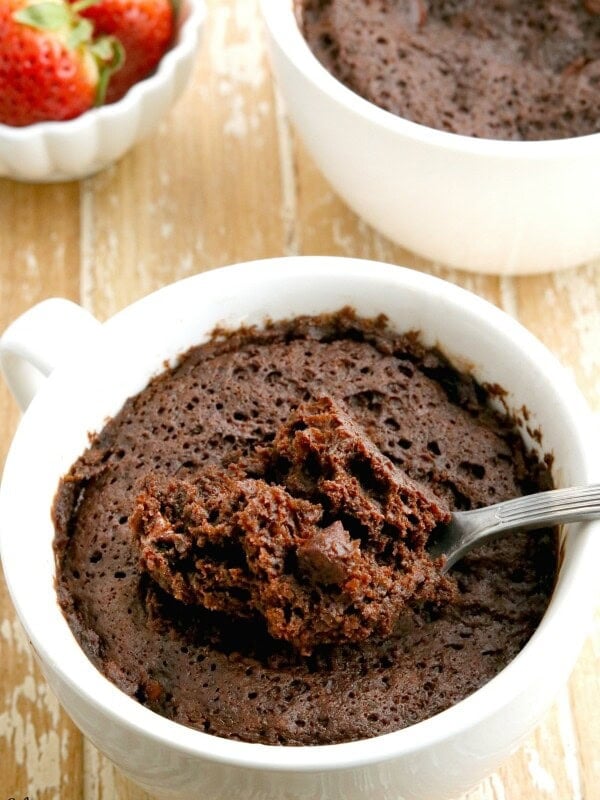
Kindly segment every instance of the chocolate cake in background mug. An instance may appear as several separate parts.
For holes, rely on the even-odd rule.
[[[376,0],[296,0],[297,13],[304,36],[315,55],[336,78],[367,100],[401,117],[433,128],[475,137],[508,140],[546,140],[582,136],[600,131],[600,3],[595,0],[499,0]]]
[[[288,511],[303,508],[316,537],[303,548],[291,546],[281,560],[262,561],[288,586],[302,590],[310,613],[325,600],[344,600],[340,580],[341,553],[366,558],[375,551],[377,566],[385,568],[393,553],[349,506],[348,494],[338,506],[323,489],[323,480],[348,486],[348,475],[324,475],[320,457],[293,464],[292,434],[310,427],[315,410],[337,415],[361,449],[356,431],[364,432],[370,456],[407,476],[402,490],[420,498],[418,510],[444,517],[448,510],[482,505],[552,486],[548,466],[527,451],[511,420],[491,409],[487,390],[456,370],[439,352],[422,347],[416,335],[398,335],[386,328],[384,319],[363,320],[346,310],[334,315],[298,318],[266,327],[216,335],[207,343],[194,348],[123,406],[61,481],[55,504],[58,597],[72,630],[93,663],[120,688],[155,711],[181,723],[223,737],[270,744],[327,744],[370,737],[415,723],[458,702],[497,674],[522,648],[536,628],[550,599],[557,563],[554,533],[511,535],[474,551],[452,571],[452,587],[430,582],[421,593],[414,581],[385,636],[376,625],[366,638],[351,632],[334,643],[287,640],[249,600],[254,567],[247,548],[206,546],[184,553],[200,522],[187,512],[213,501],[212,512],[231,502],[232,533],[256,536],[235,480],[244,492],[279,498],[277,519],[285,530]],[[221,610],[208,610],[190,589],[195,571],[220,577],[211,588],[228,587]],[[363,463],[353,473],[373,520],[382,506],[380,483],[367,480]],[[147,538],[169,516],[143,516],[153,500],[170,512],[168,536]],[[217,512],[202,516],[203,531],[223,523]],[[190,504],[168,488],[175,484],[183,494],[205,487]],[[402,528],[409,540],[420,524],[417,516]],[[368,606],[366,590],[355,602],[357,614]],[[287,624],[300,606],[281,607]],[[323,536],[336,545],[327,550]],[[212,480],[220,471],[228,480]]]

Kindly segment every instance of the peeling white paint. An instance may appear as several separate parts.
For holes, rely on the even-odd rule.
[[[245,138],[248,132],[248,120],[245,108],[245,98],[237,93],[231,100],[231,107],[229,116],[226,120],[223,127],[223,132],[227,135],[234,136],[240,139]]]
[[[26,773],[29,778],[28,790],[34,795],[46,790],[60,788],[61,775],[60,762],[60,740],[56,731],[48,730],[36,736],[36,727],[32,721],[28,720],[25,733],[26,741]]]
[[[556,795],[556,784],[554,779],[548,770],[542,765],[539,751],[534,747],[530,745],[525,745],[524,752],[527,761],[527,765],[530,776],[535,787],[545,794],[552,795]]]
[[[462,800],[507,800],[505,788],[501,778],[497,773],[493,773],[479,784],[477,788],[463,796]]]
[[[230,5],[213,5],[211,9],[211,34],[209,38],[208,56],[210,63],[210,70],[225,116],[223,127],[224,135],[246,140],[249,132],[257,132],[261,118],[266,112],[256,102],[256,95],[270,78],[266,64],[265,49],[262,25],[256,2],[238,0]],[[252,138],[247,141],[252,144]]]
[[[229,79],[234,83],[258,91],[268,78],[264,57],[264,48],[262,24],[256,3],[248,0],[238,0],[230,6],[223,4],[213,5],[211,9],[212,31],[209,48],[211,64],[214,74],[221,78]]]
[[[341,255],[352,256],[356,257],[361,255],[358,251],[356,237],[353,232],[348,232],[345,229],[345,221],[342,217],[338,216],[332,219],[331,228],[332,240],[337,249],[339,249]]]
[[[89,741],[84,740],[84,777],[83,796],[84,800],[117,800],[117,792],[115,782],[114,767],[105,757],[101,755]]]
[[[494,800],[507,800],[505,788],[502,780],[497,773],[493,773],[489,778],[490,785],[492,793]]]
[[[514,279],[507,276],[501,276],[499,279],[500,303],[503,310],[517,320],[519,316],[519,307],[517,293]]]
[[[283,101],[280,95],[275,93],[275,111],[277,130],[277,137],[279,156],[279,165],[282,195],[281,216],[284,232],[284,255],[289,256],[298,255],[300,251],[300,245],[297,221],[297,191],[293,149],[289,125]]]
[[[571,791],[569,800],[583,800],[582,783],[580,768],[580,761],[576,734],[568,692],[566,688],[560,692],[557,701],[557,710],[559,734],[562,742],[564,753],[564,766]]]
[[[203,261],[206,255],[206,245],[204,235],[202,232],[198,232],[194,244],[194,252],[197,256],[201,256]]]
[[[13,617],[12,620],[8,620],[8,627],[4,628],[7,635],[10,640],[15,652],[25,660],[25,668],[27,672],[32,672],[34,665],[33,653],[24,629],[16,617]],[[10,632],[7,631],[10,627]]]
[[[32,245],[30,245],[22,253],[26,269],[26,278],[29,280],[34,280],[38,277],[39,271],[39,265],[36,254]]]
[[[52,259],[53,263],[60,264],[65,263],[66,253],[66,248],[64,240],[58,240],[55,232],[52,232],[49,238],[53,245],[53,252]]]
[[[167,240],[171,238],[174,230],[174,223],[165,221],[161,224],[160,228],[160,232],[161,238]]]
[[[41,792],[60,788],[61,778],[61,757],[65,758],[68,753],[68,729],[60,730],[58,702],[42,679],[38,680],[31,674],[26,674],[20,684],[13,686],[9,696],[5,698],[5,710],[0,715],[0,736],[5,742],[15,764],[24,769],[27,779],[26,791],[35,796]],[[51,796],[58,800],[58,793]]]
[[[12,644],[12,627],[10,621],[5,617],[0,624],[0,635],[8,642],[9,646]]]
[[[87,179],[80,184],[80,296],[82,306],[93,313],[94,307],[95,276],[94,274],[95,252],[94,219],[94,193],[92,179]]]
[[[38,683],[38,692],[40,699],[47,714],[49,715],[52,726],[55,728],[59,727],[61,712],[61,708],[56,696],[44,679]]]
[[[234,86],[233,82],[228,79],[222,78],[217,82],[217,90],[220,97],[223,98],[227,97],[232,94],[234,90]]]
[[[171,182],[171,175],[167,170],[163,169],[159,173],[159,180],[161,187],[166,188],[170,186]]]
[[[551,305],[567,303],[571,311],[572,328],[577,335],[579,359],[578,366],[585,380],[588,397],[596,408],[600,408],[600,312],[600,263],[579,269],[556,273],[552,278],[554,296]],[[572,360],[572,352],[562,354],[565,359]]]
[[[193,274],[194,271],[195,261],[193,254],[187,253],[180,257],[178,265],[178,278],[187,276]]]

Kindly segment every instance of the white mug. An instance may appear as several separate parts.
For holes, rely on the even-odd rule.
[[[260,0],[272,57],[272,65],[291,118],[320,170],[340,196],[368,223],[394,241],[430,259],[464,269],[501,274],[537,273],[581,264],[600,255],[600,134],[552,141],[502,141],[476,138],[433,129],[397,116],[365,100],[338,81],[318,62],[301,34],[294,11],[299,0]]]
[[[133,304],[102,325],[80,308],[64,300],[48,300],[25,313],[6,331],[0,343],[0,361],[12,390],[25,411],[9,453],[0,490],[0,551],[12,599],[50,685],[81,731],[134,781],[160,798],[218,800],[227,797],[267,800],[437,800],[454,797],[479,781],[513,750],[536,723],[571,671],[591,617],[600,551],[600,523],[569,525],[562,539],[562,557],[555,592],[541,624],[521,653],[487,685],[446,711],[409,728],[362,741],[324,746],[285,747],[231,741],[194,730],[162,717],[128,697],[102,675],[85,656],[61,612],[56,599],[51,507],[59,479],[87,446],[89,431],[96,431],[169,360],[206,339],[217,324],[233,326],[335,310],[349,303],[363,316],[385,313],[395,330],[419,330],[426,345],[438,345],[459,365],[469,364],[477,380],[498,383],[506,389],[508,406],[530,410],[529,427],[542,429],[542,449],[553,453],[555,483],[562,486],[598,482],[600,475],[591,414],[567,372],[532,334],[491,304],[447,282],[403,268],[352,259],[305,257],[256,262],[204,273],[166,287]]]

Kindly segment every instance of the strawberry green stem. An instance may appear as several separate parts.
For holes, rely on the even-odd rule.
[[[78,0],[78,2],[73,3],[72,6],[73,11],[78,14],[90,7],[98,4],[99,0]]]
[[[124,62],[125,58],[125,52],[123,47],[119,40],[112,36],[104,36],[99,39],[92,45],[91,50],[97,61],[99,70],[99,78],[96,91],[95,106],[100,106],[104,104],[109,83],[113,74],[120,69]]]

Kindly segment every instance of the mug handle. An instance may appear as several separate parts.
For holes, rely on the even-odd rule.
[[[0,366],[7,383],[21,410],[25,411],[29,404],[48,376],[59,362],[68,356],[101,327],[101,323],[88,311],[74,302],[61,298],[52,298],[43,301],[23,313],[5,331],[0,340]]]

